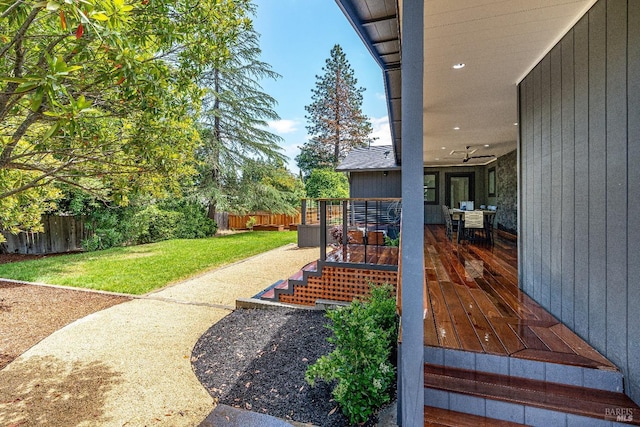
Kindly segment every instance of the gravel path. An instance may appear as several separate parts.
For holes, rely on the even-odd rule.
[[[325,340],[331,333],[324,325],[328,322],[323,311],[317,311],[283,308],[271,310],[237,310],[214,325],[200,338],[193,351],[192,362],[196,375],[212,396],[227,405],[269,414],[283,419],[323,426],[345,426],[349,424],[332,399],[330,386],[321,381],[312,389],[303,378],[307,367],[332,350],[332,345]]]
[[[142,426],[192,427],[199,424],[213,409],[213,401],[194,374],[190,358],[194,343],[215,323],[229,314],[236,298],[248,298],[278,280],[294,273],[303,265],[317,258],[317,250],[298,249],[290,244],[231,265],[214,270],[148,295],[101,310],[80,319],[49,335],[0,371],[0,426],[17,425],[49,425],[53,426],[94,425],[103,427]],[[4,304],[0,316],[4,316],[10,309],[12,315],[33,313],[30,308],[39,299],[31,299],[32,305]],[[3,297],[6,303],[15,300],[8,296]],[[14,293],[21,288],[10,288],[10,292]]]

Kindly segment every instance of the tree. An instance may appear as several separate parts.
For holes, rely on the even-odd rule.
[[[324,144],[317,139],[313,138],[304,143],[300,150],[300,154],[294,158],[305,179],[308,178],[314,169],[325,168],[331,168],[335,167],[333,151],[328,144]]]
[[[247,160],[243,165],[242,171],[234,173],[230,176],[225,177],[225,192],[224,203],[229,210],[236,213],[243,213],[261,211],[276,213],[292,214],[300,207],[300,201],[305,195],[303,182],[286,169],[282,161]]]
[[[314,198],[349,198],[349,181],[344,173],[334,171],[330,169],[314,169],[305,183],[307,197]]]
[[[302,159],[312,156],[304,153],[305,149],[312,150],[313,154],[321,158],[325,157],[325,152],[318,149],[323,146],[330,146],[332,150],[331,162],[334,168],[350,149],[364,145],[371,140],[369,136],[372,130],[371,124],[361,110],[364,88],[356,88],[357,80],[349,63],[340,45],[335,45],[332,49],[330,55],[323,68],[324,74],[316,77],[316,86],[312,91],[312,103],[306,107],[308,124],[306,128],[315,141],[303,149]]]
[[[201,133],[204,145],[199,155],[203,165],[200,171],[199,188],[209,205],[209,215],[213,218],[216,211],[220,206],[234,210],[240,208],[225,203],[235,199],[226,197],[241,175],[254,168],[256,163],[269,162],[281,163],[286,159],[279,145],[282,139],[268,130],[267,121],[280,118],[275,111],[276,100],[263,91],[259,81],[265,78],[277,79],[281,76],[273,71],[270,65],[260,60],[259,36],[254,30],[249,28],[240,33],[238,39],[230,45],[230,59],[216,67],[207,70],[200,82],[206,89],[203,104],[203,112],[201,122]]]
[[[199,110],[201,92],[194,80],[206,69],[220,64],[229,58],[229,45],[250,22],[246,15],[249,0],[203,0],[199,2],[160,0],[126,3],[122,0],[45,1],[25,0],[0,0],[0,209],[0,227],[17,229],[33,227],[50,202],[61,195],[54,185],[60,183],[80,188],[99,198],[126,204],[129,194],[139,191],[158,192],[177,189],[180,179],[193,173],[193,155],[200,137],[193,129],[191,117]]]

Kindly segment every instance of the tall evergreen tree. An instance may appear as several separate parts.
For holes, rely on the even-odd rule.
[[[304,159],[306,155],[305,150],[313,150],[311,157],[315,156],[322,159],[326,157],[326,146],[331,147],[332,154],[331,158],[334,168],[352,148],[365,145],[369,141],[372,130],[371,123],[362,111],[362,106],[364,87],[356,87],[357,83],[354,73],[340,45],[335,45],[332,49],[330,55],[322,69],[324,74],[316,77],[316,86],[312,91],[312,103],[305,107],[308,114],[306,118],[308,122],[307,129],[310,135],[313,135],[315,142],[304,146],[300,158]],[[318,150],[319,146],[325,146],[325,150]]]
[[[259,81],[265,78],[277,79],[281,76],[271,69],[270,65],[260,60],[259,36],[252,28],[240,34],[237,41],[230,47],[230,59],[219,67],[210,69],[204,76],[200,83],[206,88],[201,123],[204,146],[199,154],[203,164],[201,171],[200,190],[209,204],[209,215],[213,217],[217,209],[233,209],[233,199],[228,198],[226,187],[235,187],[248,163],[255,169],[255,160],[262,160],[258,164],[268,165],[274,162],[284,162],[285,158],[279,145],[282,139],[268,130],[267,121],[280,119],[275,110],[276,100],[264,92]]]

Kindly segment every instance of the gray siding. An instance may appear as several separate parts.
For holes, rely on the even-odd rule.
[[[397,198],[401,197],[401,171],[389,171],[386,176],[382,171],[365,171],[361,172],[350,172],[350,197],[355,198]]]
[[[520,231],[521,240],[520,275],[523,289],[622,369],[626,378],[626,391],[636,402],[640,402],[640,306],[640,226],[634,219],[640,209],[640,193],[630,184],[640,182],[640,82],[640,1],[599,0],[589,12],[519,85],[520,113],[520,165],[522,186],[520,196],[522,203]]]

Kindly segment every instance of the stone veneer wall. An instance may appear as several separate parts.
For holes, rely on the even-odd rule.
[[[496,164],[497,209],[496,220],[498,228],[512,233],[517,235],[517,194],[518,190],[517,185],[518,180],[517,173],[517,152],[515,150],[507,154],[498,158]]]

